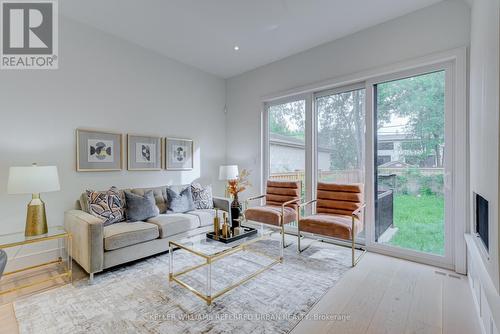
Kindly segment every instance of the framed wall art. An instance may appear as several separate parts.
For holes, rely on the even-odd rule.
[[[84,172],[113,171],[118,171],[122,169],[122,134],[81,129],[76,129],[76,163],[77,171]]]
[[[166,170],[192,170],[194,165],[193,153],[194,149],[194,145],[193,140],[188,139],[172,138],[166,138]]]
[[[163,157],[162,148],[162,139],[159,137],[136,135],[127,134],[127,170],[140,170],[144,171],[151,170],[161,170],[162,168]]]

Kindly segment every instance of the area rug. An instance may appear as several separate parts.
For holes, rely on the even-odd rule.
[[[156,333],[160,334],[183,333],[289,333],[314,305],[341,277],[350,267],[350,249],[317,242],[299,255],[295,244],[285,249],[284,262],[275,266],[215,300],[211,306],[178,284],[168,282],[169,254],[163,254],[96,275],[93,286],[84,280],[14,302],[20,333],[46,333],[50,334],[73,333]],[[213,290],[217,290],[239,279],[250,272],[269,263],[269,259],[250,252],[241,252],[215,262],[212,268]],[[206,269],[203,267],[185,275],[184,279],[201,290],[206,286]],[[175,271],[191,266],[196,258],[181,249],[174,252]],[[279,244],[278,240],[268,239],[254,244],[260,251],[277,256]]]

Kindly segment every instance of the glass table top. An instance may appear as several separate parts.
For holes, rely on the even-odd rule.
[[[25,244],[37,242],[52,239],[64,237],[68,234],[62,226],[54,226],[52,227],[48,227],[48,233],[46,234],[35,236],[25,236],[24,232],[20,232],[8,234],[0,235],[0,248],[6,248],[13,247]]]
[[[257,233],[248,236],[230,243],[226,243],[208,238],[205,233],[190,237],[185,238],[180,240],[170,241],[173,246],[178,246],[188,251],[204,257],[211,257],[218,256],[237,248],[248,245],[268,237],[273,233],[273,230],[265,227],[252,227],[257,229]]]

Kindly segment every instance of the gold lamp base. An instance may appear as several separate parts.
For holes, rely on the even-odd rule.
[[[27,207],[27,212],[25,232],[25,236],[35,236],[44,234],[48,233],[47,219],[46,218],[45,203],[41,199],[39,194],[32,194],[32,199]]]

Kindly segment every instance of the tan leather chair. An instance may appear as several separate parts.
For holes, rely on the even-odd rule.
[[[301,204],[300,208],[316,202],[316,213],[312,215],[300,218],[298,224],[298,252],[304,251],[300,247],[301,232],[306,232],[324,236],[337,238],[351,241],[352,255],[352,266],[355,266],[361,257],[355,258],[355,238],[363,229],[363,222],[365,205],[363,202],[363,186],[360,184],[345,184],[325,183],[319,182],[317,186],[317,199]]]
[[[281,244],[282,248],[285,248],[284,225],[298,220],[298,207],[300,203],[301,185],[301,181],[272,181],[268,180],[266,188],[266,194],[250,198],[246,202],[246,209],[244,213],[245,219],[254,221],[269,225],[275,226],[281,228],[281,235],[282,233]],[[254,200],[261,199],[265,198],[266,205],[248,208],[248,202]]]

